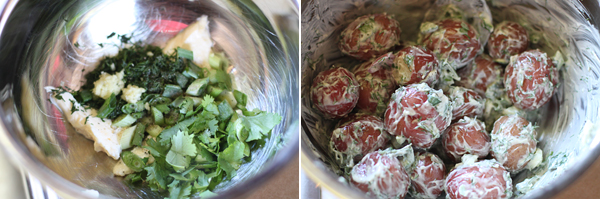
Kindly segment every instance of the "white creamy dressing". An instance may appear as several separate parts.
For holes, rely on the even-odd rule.
[[[528,34],[522,35],[514,35],[520,31],[509,25],[509,23],[516,23],[514,22],[504,21],[498,24],[492,34],[492,37],[497,37],[501,35],[506,36],[505,41],[501,42],[499,46],[494,46],[494,48],[502,49],[517,48],[523,46],[528,46],[527,42],[528,42]],[[507,52],[498,51],[499,55],[493,55],[491,56],[507,57],[507,58],[511,55],[505,54],[509,52]],[[505,64],[508,63],[508,60],[503,58],[499,58],[494,60],[494,61]]]
[[[344,68],[340,67],[325,77],[327,78],[322,80],[316,87],[312,88],[312,95],[317,95],[317,105],[319,109],[323,110],[328,113],[332,113],[337,116],[340,116],[345,114],[350,111],[342,110],[336,105],[342,104],[353,103],[354,98],[358,98],[357,94],[360,87],[354,78],[352,73],[348,71]],[[345,85],[339,89],[333,87],[339,84]],[[346,75],[345,71],[350,75],[352,75],[350,78],[345,78]],[[335,95],[339,96],[339,98],[333,96]],[[352,95],[353,97],[347,97]]]
[[[529,147],[531,143],[537,144],[536,136],[536,132],[534,127],[530,121],[526,126],[521,127],[517,127],[517,130],[521,129],[518,136],[513,136],[509,131],[513,126],[518,125],[517,123],[520,116],[512,115],[507,118],[504,123],[499,126],[499,129],[495,129],[491,134],[491,150],[494,154],[495,159],[503,165],[509,161],[509,156],[511,154],[509,150],[512,147],[518,144],[523,144],[526,150],[527,150],[526,154],[520,157],[510,157],[511,158],[518,158],[517,163],[515,170],[511,170],[510,168],[506,168],[512,173],[516,173],[522,170],[529,161],[533,159],[535,152],[535,147],[531,148]],[[522,147],[519,147],[511,150],[516,150]]]
[[[358,174],[358,166],[354,167],[353,168],[350,173],[352,180],[360,184],[364,184],[368,185],[369,195],[374,195],[375,197],[384,199],[391,198],[397,198],[406,194],[410,185],[410,181],[409,174],[405,171],[412,171],[405,168],[411,168],[414,163],[414,156],[411,145],[401,149],[388,149],[369,154],[358,163],[365,166],[365,174]],[[385,164],[380,160],[376,163],[373,162],[373,158],[370,158],[375,154],[379,154],[385,157],[391,157],[393,161],[389,162],[394,165]],[[392,173],[390,169],[393,166],[401,166],[398,168],[399,173]],[[381,189],[381,184],[385,184],[387,189]],[[403,159],[400,162],[397,158]]]
[[[401,87],[392,95],[390,105],[397,103],[397,109],[390,108],[386,111],[386,115],[389,114],[389,116],[385,118],[386,127],[391,134],[403,136],[401,139],[395,138],[399,141],[405,137],[417,147],[421,148],[423,146],[433,142],[440,137],[441,132],[449,125],[452,117],[452,109],[453,105],[443,93],[441,90],[435,90],[431,88],[425,83],[418,84],[414,84],[407,86],[411,88],[417,89],[417,92],[423,92],[428,93],[428,99],[424,104],[405,107],[402,106],[401,102],[405,96],[406,87]],[[432,118],[421,118],[416,128],[423,132],[428,134],[427,139],[420,141],[417,143],[409,137],[404,135],[405,129],[398,129],[398,123],[403,120],[405,124],[409,124],[412,122],[409,116],[418,116],[416,110],[418,110],[422,113],[427,114],[432,108],[438,113],[436,117]],[[436,118],[441,117],[446,122],[446,126],[439,128],[435,123]],[[435,106],[430,102],[432,98],[437,98],[437,103]]]
[[[377,148],[385,146],[386,137],[385,139],[386,133],[383,127],[383,122],[376,121],[372,121],[369,119],[363,119],[365,120],[355,121],[347,125],[337,128],[333,131],[331,140],[330,145],[330,149],[334,154],[335,159],[342,165],[345,166],[350,167],[354,166],[354,158],[358,156],[362,156],[364,148],[374,148],[367,152],[370,152]],[[367,143],[362,143],[363,131],[368,128],[371,128],[381,133],[374,139],[377,143],[368,143],[371,137],[367,138]],[[335,146],[334,139],[342,140],[347,146],[347,149],[344,151],[338,150]],[[349,133],[353,135],[344,134]]]
[[[400,37],[393,37],[396,35],[393,32],[387,29],[381,24],[375,21],[373,15],[366,17],[362,17],[358,19],[349,25],[350,26],[355,25],[353,24],[358,23],[354,29],[344,29],[341,34],[339,38],[346,38],[351,37],[351,35],[355,30],[359,30],[360,34],[358,39],[357,44],[354,48],[349,48],[349,53],[356,53],[362,51],[369,51],[369,50],[378,52],[383,51],[391,47],[399,41]],[[385,40],[383,44],[378,43],[375,39],[376,35],[385,35],[381,37],[390,39]],[[394,29],[398,28],[398,22],[392,19],[389,15],[385,15],[392,20],[391,28],[389,29]],[[346,43],[345,39],[341,39],[340,43],[343,46],[349,47],[349,44]],[[365,45],[370,48],[364,50]]]
[[[458,159],[464,155],[468,154],[483,158],[488,155],[489,151],[490,151],[491,143],[487,141],[480,146],[472,146],[477,143],[470,143],[465,137],[474,137],[467,134],[472,134],[472,132],[481,132],[487,136],[487,133],[485,129],[485,124],[477,120],[476,118],[464,117],[454,124],[466,124],[464,125],[451,125],[450,133],[447,133],[443,136],[451,136],[444,138],[444,147],[447,149],[451,146],[454,150],[445,150],[456,159]]]
[[[555,70],[546,65],[548,60],[546,52],[532,51],[526,51],[518,55],[511,56],[509,67],[513,68],[512,73],[505,73],[505,84],[506,90],[509,96],[514,96],[514,103],[516,106],[531,107],[535,110],[545,104],[553,94],[556,86],[551,79],[554,75],[551,71]],[[525,90],[523,85],[525,80],[531,80],[532,77],[526,75],[527,72],[536,73],[546,70],[550,71],[549,75],[541,78],[541,82],[536,81],[533,85],[532,89]],[[533,58],[540,62],[542,67],[536,68],[533,67]],[[528,57],[527,61],[517,59],[520,57]],[[516,81],[516,87],[512,86],[513,81]],[[544,67],[549,67],[548,69]]]
[[[412,46],[410,47],[406,47],[411,49],[409,54],[405,51],[399,51],[396,58],[394,60],[394,69],[392,73],[393,78],[401,85],[406,85],[412,78],[413,74],[416,74],[421,81],[415,83],[420,83],[422,82],[429,83],[434,86],[437,82],[438,74],[439,72],[437,60],[433,55],[424,52],[422,48]],[[428,62],[417,71],[415,65],[415,61],[419,57],[426,57],[431,58],[435,60],[434,62]]]
[[[445,174],[439,179],[430,179],[426,174],[427,171],[434,173],[436,171],[444,173],[445,171],[445,167],[444,163],[440,158],[435,155],[431,153],[422,153],[416,157],[415,162],[422,161],[427,158],[431,160],[431,164],[426,165],[421,167],[416,167],[410,175],[413,186],[411,189],[411,195],[416,198],[435,198],[439,195],[437,193],[441,192],[444,188],[445,178]],[[423,193],[419,192],[414,188],[415,184],[424,189]]]
[[[453,111],[452,109],[453,116],[453,120],[458,118],[460,116],[473,115],[478,116],[482,116],[483,114],[485,100],[481,96],[478,100],[472,95],[468,95],[469,102],[464,102],[466,101],[464,96],[467,91],[470,90],[463,87],[451,86],[447,93],[449,93],[448,97],[449,97],[453,104]]]
[[[178,47],[188,50],[193,51],[193,62],[197,65],[203,67],[209,67],[208,61],[211,51],[213,44],[210,33],[209,26],[208,16],[202,14],[195,22],[191,24],[182,31],[168,41],[162,51],[166,54],[171,54]]]
[[[475,199],[484,197],[488,193],[495,191],[500,194],[500,198],[511,198],[513,187],[510,173],[503,169],[501,164],[500,164],[495,160],[484,160],[476,162],[478,156],[470,155],[465,155],[463,158],[463,162],[456,165],[456,166],[450,173],[446,179],[445,188],[447,192],[453,191],[453,195],[461,196]],[[495,178],[499,175],[503,177],[504,185],[500,180]],[[467,172],[467,169],[471,169],[475,167],[477,171]],[[458,189],[451,190],[447,187],[458,187]],[[503,172],[498,174],[500,167]],[[473,182],[468,184],[463,182],[465,181]],[[475,184],[481,185],[481,187],[476,187]],[[505,193],[504,197],[501,196]],[[449,179],[453,179],[450,182]]]

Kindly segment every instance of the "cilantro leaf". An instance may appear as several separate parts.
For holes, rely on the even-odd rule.
[[[227,173],[228,179],[231,179],[236,174],[236,170],[239,169],[240,166],[242,162],[242,158],[244,158],[244,147],[245,147],[243,143],[239,141],[236,141],[232,143],[229,143],[229,146],[218,155],[218,162],[221,168]]]
[[[166,160],[177,172],[181,172],[186,169],[189,165],[191,158],[190,156],[196,156],[196,147],[193,143],[193,139],[194,135],[188,135],[188,133],[183,131],[179,131],[176,135],[173,136],[171,140],[172,146],[169,152],[167,153]]]
[[[180,183],[180,181],[178,180],[174,180],[169,186],[170,197],[165,199],[178,199],[189,198],[189,196],[191,193],[191,183],[187,182]]]
[[[215,102],[213,97],[209,95],[205,95],[204,99],[201,104],[205,109],[205,110],[210,112],[214,114],[215,115],[219,115],[219,111],[217,106]]]
[[[249,136],[245,141],[247,142],[260,139],[262,135],[266,135],[277,125],[281,122],[282,117],[275,113],[270,113],[262,112],[254,116],[242,117],[244,126],[250,129]]]
[[[169,172],[160,162],[162,161],[158,160],[156,161],[149,166],[143,168],[148,172],[146,180],[153,191],[157,191],[161,189],[165,189],[166,187],[167,179]]]

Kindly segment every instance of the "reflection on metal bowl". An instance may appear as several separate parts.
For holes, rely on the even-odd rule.
[[[62,119],[61,112],[48,102],[49,95],[43,90],[44,86],[64,86],[77,89],[86,70],[90,72],[101,57],[117,53],[119,40],[106,37],[113,32],[120,34],[133,34],[133,40],[141,41],[145,44],[162,45],[179,30],[202,15],[209,15],[211,34],[216,46],[229,56],[234,66],[227,71],[235,78],[234,87],[248,94],[249,109],[256,108],[280,114],[283,118],[282,123],[275,128],[264,147],[254,152],[251,161],[241,167],[236,177],[219,185],[215,191],[225,198],[242,196],[265,181],[284,166],[297,154],[299,142],[298,93],[298,5],[296,1],[279,0],[276,7],[274,3],[265,1],[197,1],[179,0],[135,1],[97,0],[65,1],[9,1],[2,7],[0,47],[0,101],[0,138],[3,148],[13,162],[66,198],[85,198],[93,196],[95,191],[103,198],[159,198],[166,197],[145,187],[127,185],[122,178],[112,176],[112,167],[116,162],[103,153],[94,152],[93,142],[76,133],[70,125]]]

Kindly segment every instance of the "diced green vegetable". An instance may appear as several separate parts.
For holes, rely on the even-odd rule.
[[[153,98],[149,101],[149,105],[151,106],[155,106],[161,104],[168,104],[172,102],[172,100],[170,98],[161,96],[156,96],[158,97]]]
[[[159,105],[155,105],[154,107],[163,113],[167,113],[171,111],[170,107],[169,109],[169,104],[157,104]]]
[[[193,100],[194,107],[199,106],[202,102],[203,101],[202,98],[196,97],[188,97]]]
[[[186,87],[186,86],[188,82],[188,78],[184,75],[180,73],[177,73],[176,76],[176,80],[178,85],[182,88]]]
[[[237,90],[235,90],[234,89],[233,94],[236,100],[238,107],[240,107],[244,108],[246,106],[247,102],[247,95]]]
[[[205,69],[199,67],[191,62],[190,61],[188,65],[186,68],[183,72],[182,74],[187,77],[190,78],[198,79],[200,78],[204,78],[205,74]]]
[[[162,96],[167,97],[174,97],[182,94],[183,92],[181,87],[177,85],[169,84],[167,84],[164,89]]]
[[[158,125],[155,124],[151,124],[146,127],[146,132],[151,136],[155,138],[157,138],[159,135],[163,130],[163,128]]]
[[[79,92],[79,94],[81,97],[83,103],[87,102],[93,98],[93,95],[91,91],[89,90],[83,90]]]
[[[164,125],[164,120],[163,113],[159,110],[154,107],[151,107],[152,113],[154,118],[154,122],[159,125]]]
[[[101,107],[98,111],[97,117],[101,118],[105,118],[115,110],[117,106],[117,101],[116,96],[113,92],[109,98],[105,100],[105,101]]]
[[[146,166],[144,162],[140,157],[133,153],[129,151],[125,151],[121,154],[123,162],[132,170],[136,172],[139,172],[143,170],[145,166]]]
[[[125,104],[125,105],[121,107],[121,111],[126,114],[129,114],[142,111],[144,110],[144,105],[142,101],[138,101],[137,103],[131,103]]]
[[[213,53],[212,52],[209,56],[208,62],[211,67],[215,69],[221,69],[222,64],[221,66],[222,61],[221,57],[218,56]]]
[[[237,100],[236,100],[234,95],[233,92],[229,91],[230,90],[226,90],[222,92],[217,99],[223,101],[227,101],[231,107],[236,107],[237,103]]]
[[[134,129],[134,134],[133,138],[131,142],[131,145],[138,146],[142,146],[143,139],[144,137],[144,133],[146,126],[143,124],[137,124],[135,130]]]
[[[201,96],[206,88],[207,88],[209,81],[209,79],[208,78],[205,78],[201,79],[197,79],[190,84],[186,91],[186,94],[194,96]]]
[[[127,149],[131,147],[132,146],[131,143],[132,142],[135,131],[136,126],[132,126],[127,128],[120,133],[120,135],[119,142],[122,150]]]
[[[177,53],[179,57],[191,60],[193,60],[193,52],[189,50],[188,50],[178,47],[177,49]]]
[[[137,118],[134,117],[128,114],[122,114],[114,120],[112,124],[115,126],[120,127],[126,127],[131,125],[136,122]]]
[[[208,91],[210,95],[216,98],[217,97],[223,92],[223,89],[211,86],[208,86]]]

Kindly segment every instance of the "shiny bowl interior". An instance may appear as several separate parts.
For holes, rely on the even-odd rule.
[[[299,141],[299,94],[298,83],[299,61],[298,54],[299,38],[297,1],[284,0],[278,1],[245,0],[241,1],[217,0],[205,1],[183,0],[105,0],[69,0],[65,1],[9,0],[2,6],[0,46],[0,140],[2,147],[14,163],[52,188],[64,198],[86,198],[99,196],[103,198],[161,198],[165,196],[143,187],[124,183],[122,178],[113,176],[112,167],[116,162],[105,154],[93,151],[93,142],[76,133],[69,123],[63,119],[59,110],[48,101],[49,95],[43,88],[47,86],[65,86],[76,89],[82,84],[82,78],[86,71],[91,71],[100,58],[117,53],[119,42],[116,38],[106,38],[113,32],[123,35],[133,35],[132,39],[146,44],[161,45],[177,33],[164,30],[157,31],[156,20],[167,20],[190,24],[202,15],[208,15],[211,34],[216,46],[229,56],[233,66],[227,70],[234,78],[234,86],[248,95],[249,107],[277,113],[283,117],[282,123],[275,127],[263,148],[253,152],[251,161],[240,168],[236,177],[219,185],[215,190],[223,199],[244,196],[282,168],[298,153]]]
[[[452,2],[459,4],[467,8],[482,9],[482,5],[488,5],[495,25],[504,19],[518,21],[527,28],[530,35],[539,38],[539,42],[532,46],[547,52],[551,57],[558,49],[564,55],[565,65],[560,71],[561,84],[549,103],[536,112],[528,113],[528,119],[537,125],[539,146],[544,152],[544,161],[540,167],[532,171],[522,172],[512,178],[514,185],[533,176],[538,176],[539,180],[517,197],[532,198],[548,198],[565,188],[587,169],[600,153],[599,140],[599,107],[600,94],[598,78],[600,74],[600,35],[597,28],[600,23],[599,1],[527,1],[517,0],[501,1],[465,0],[461,1],[443,0],[411,0],[403,1],[381,0],[377,1],[365,0],[342,1],[326,0],[314,0],[303,3],[301,24],[302,34],[301,57],[302,61],[301,97],[302,109],[302,130],[301,164],[306,174],[319,185],[342,198],[363,198],[363,194],[347,185],[346,181],[339,177],[338,167],[329,154],[328,143],[335,122],[323,118],[317,110],[313,108],[308,96],[312,79],[320,72],[333,65],[340,65],[351,69],[356,63],[344,57],[337,48],[338,36],[342,29],[353,20],[362,15],[385,12],[401,22],[402,40],[415,42],[420,22],[424,21],[428,9]]]

